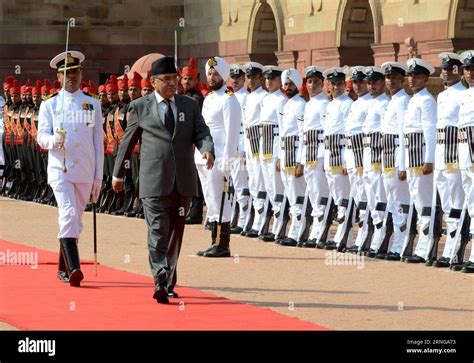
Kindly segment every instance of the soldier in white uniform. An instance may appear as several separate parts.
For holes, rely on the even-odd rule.
[[[460,56],[454,53],[442,53],[438,55],[442,62],[441,69],[441,76],[447,88],[437,96],[437,142],[435,152],[435,165],[434,178],[440,198],[442,209],[444,213],[446,226],[446,243],[441,257],[433,263],[433,266],[446,268],[450,267],[450,260],[455,244],[455,237],[465,198],[458,161],[458,124],[459,110],[461,103],[461,97],[466,89],[460,81],[462,64]]]
[[[425,263],[429,258],[434,239],[430,222],[432,216],[431,209],[433,198],[433,181],[434,159],[436,140],[435,135],[436,131],[437,109],[436,101],[426,87],[430,75],[434,73],[434,67],[420,58],[412,58],[407,61],[409,86],[414,93],[408,104],[403,128],[405,140],[404,147],[405,147],[409,189],[411,198],[415,205],[418,215],[419,236],[413,256],[407,257],[405,262],[412,263]]]
[[[207,80],[212,92],[204,99],[202,115],[210,130],[214,145],[216,159],[214,168],[208,170],[200,153],[196,148],[195,161],[203,190],[204,197],[208,210],[207,215],[211,225],[212,246],[207,250],[198,252],[198,256],[211,257],[230,257],[230,230],[231,208],[230,199],[224,193],[227,184],[238,147],[241,115],[242,111],[239,102],[232,92],[227,88],[225,82],[229,76],[230,68],[224,59],[216,56],[209,59],[206,63],[206,70]],[[222,206],[222,198],[224,198],[224,202]]]
[[[331,208],[332,204],[329,192],[329,188],[324,169],[324,129],[325,125],[326,111],[329,101],[325,94],[322,91],[324,78],[323,75],[324,69],[317,66],[310,66],[304,69],[304,75],[310,99],[305,108],[303,130],[303,146],[301,149],[299,158],[304,167],[304,175],[307,186],[307,192],[312,208],[312,212],[313,222],[310,234],[307,241],[302,244],[303,247],[312,248],[316,248],[318,240],[326,241],[332,219]]]
[[[382,144],[382,158],[383,180],[385,191],[387,198],[387,211],[391,213],[394,232],[394,237],[392,242],[389,246],[385,260],[396,261],[400,260],[404,243],[405,234],[409,232],[410,227],[407,224],[407,219],[410,206],[410,195],[406,178],[405,157],[404,148],[399,145],[404,144],[403,130],[403,126],[405,114],[408,104],[410,98],[403,87],[405,76],[408,69],[406,65],[396,62],[385,62],[381,67],[384,71],[386,87],[390,93],[391,98],[381,122]]]
[[[461,271],[467,273],[474,273],[474,249],[471,242],[471,251],[470,256],[466,262],[461,264],[464,259],[464,251],[467,244],[472,238],[474,231],[474,172],[473,168],[474,156],[474,50],[468,50],[461,54],[461,58],[463,63],[463,71],[464,77],[469,86],[463,93],[461,97],[461,103],[459,111],[459,121],[458,125],[459,131],[459,165],[461,172],[463,186],[466,198],[465,203],[470,220],[469,232],[470,234],[469,238],[462,238],[459,246],[458,244],[453,252],[453,257],[456,257],[457,261],[452,261],[452,268],[457,271]],[[459,228],[462,228],[463,223],[459,223]]]
[[[267,210],[266,219],[263,230],[259,231],[259,239],[266,242],[270,242],[281,236],[281,230],[285,228],[284,219],[284,207],[286,203],[286,198],[284,195],[284,186],[280,174],[276,169],[280,146],[279,127],[283,113],[283,108],[288,98],[281,92],[281,75],[283,71],[281,68],[274,66],[266,66],[262,69],[268,94],[263,99],[261,103],[260,122],[260,162],[265,188],[269,201],[266,206]],[[272,232],[268,232],[268,227],[270,220],[272,210],[274,217]]]
[[[240,234],[252,238],[258,238],[259,232],[263,227],[265,222],[265,205],[268,201],[268,197],[266,193],[259,156],[260,138],[260,121],[261,103],[263,99],[268,93],[262,87],[264,80],[262,74],[264,66],[256,62],[248,62],[243,67],[247,80],[247,84],[251,91],[246,100],[244,123],[246,163],[249,176],[249,187],[255,215],[252,227],[249,231],[244,231]]]
[[[351,104],[349,113],[345,125],[346,148],[345,153],[345,158],[346,166],[355,204],[359,210],[359,214],[358,223],[360,227],[355,242],[354,246],[349,246],[347,251],[351,253],[357,253],[370,243],[373,227],[370,218],[370,213],[367,209],[367,198],[364,186],[363,169],[363,125],[367,115],[369,101],[373,98],[368,92],[364,71],[365,67],[361,66],[356,66],[351,68],[351,79],[354,91],[358,98]]]
[[[59,226],[60,254],[58,274],[59,279],[73,286],[79,286],[83,278],[83,274],[80,269],[80,262],[77,243],[82,229],[82,215],[90,195],[96,200],[99,194],[103,177],[103,146],[101,117],[101,107],[97,100],[84,94],[80,89],[83,73],[81,64],[85,58],[82,53],[75,51],[70,51],[59,54],[51,60],[50,66],[57,70],[58,79],[63,87],[59,93],[41,104],[39,113],[38,132],[38,142],[42,149],[49,149],[48,168],[48,182],[51,186],[58,204],[59,216]]]
[[[369,257],[385,258],[388,246],[393,229],[392,219],[387,209],[387,200],[383,183],[382,172],[382,146],[381,121],[384,115],[390,100],[385,91],[385,79],[382,68],[377,67],[367,67],[364,71],[368,85],[368,89],[372,98],[369,102],[367,116],[363,124],[364,139],[364,184],[368,202],[368,208],[371,212],[372,220],[374,227],[374,233],[369,252],[365,255]]]
[[[236,206],[235,207],[233,213],[237,214],[236,226],[231,227],[231,234],[239,234],[245,229],[245,225],[251,209],[250,202],[250,194],[248,180],[248,174],[245,161],[245,140],[243,122],[245,114],[245,109],[246,99],[249,93],[245,86],[245,75],[242,69],[242,67],[237,64],[232,64],[230,67],[230,77],[234,93],[241,107],[242,113],[240,124],[240,131],[238,149],[235,161],[232,166],[231,175],[234,189]]]
[[[287,196],[290,208],[291,224],[286,238],[275,241],[282,246],[296,246],[299,237],[299,233],[303,220],[303,207],[306,185],[305,181],[303,177],[304,172],[304,168],[299,159],[299,150],[302,146],[303,142],[302,138],[303,132],[304,113],[306,102],[298,93],[303,81],[299,71],[293,68],[284,70],[281,76],[282,85],[288,100],[284,106],[283,113],[279,127],[280,133],[280,151],[279,160],[277,163],[277,170],[280,170],[286,196]]]
[[[323,74],[326,80],[331,83],[331,94],[333,98],[327,107],[325,126],[325,144],[324,167],[331,195],[337,208],[337,220],[339,224],[333,241],[329,241],[326,243],[318,242],[318,247],[332,250],[340,247],[341,252],[346,245],[351,245],[352,236],[351,221],[352,217],[351,208],[349,201],[351,189],[346,167],[345,162],[345,124],[349,114],[351,106],[354,101],[345,94],[345,76],[344,69],[339,67],[327,69]]]

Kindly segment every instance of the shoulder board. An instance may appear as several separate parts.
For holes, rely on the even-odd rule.
[[[231,90],[227,89],[226,89],[225,93],[229,96],[235,95],[234,94]]]
[[[86,92],[83,92],[84,95],[91,97],[93,97],[90,93]]]
[[[54,94],[46,96],[45,100],[47,100],[57,96],[58,94],[59,93],[54,93]]]

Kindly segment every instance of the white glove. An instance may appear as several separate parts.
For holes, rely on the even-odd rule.
[[[92,197],[92,201],[95,202],[97,201],[101,190],[102,184],[102,180],[94,180],[91,192]]]
[[[54,147],[60,149],[58,148],[62,148],[64,145],[65,139],[64,135],[56,132],[54,134]]]

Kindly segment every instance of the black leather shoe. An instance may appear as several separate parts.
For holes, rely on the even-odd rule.
[[[257,230],[252,229],[246,233],[245,236],[251,238],[257,238],[259,235]]]
[[[464,266],[465,265],[461,264],[457,263],[458,264],[451,264],[449,268],[451,269],[449,270],[457,271],[461,271]]]
[[[415,255],[408,257],[405,260],[405,262],[410,263],[425,263],[426,261],[425,259],[419,256]]]
[[[375,258],[376,254],[375,250],[371,249],[369,251],[365,252],[365,256],[371,258]]]
[[[392,261],[400,261],[400,254],[398,253],[390,252],[385,256],[385,260]]]
[[[274,242],[275,240],[275,235],[272,233],[265,233],[267,234],[260,235],[258,238],[263,241],[266,242]]]
[[[329,241],[325,243],[324,249],[328,250],[332,250],[337,249],[337,244],[333,241]]]
[[[69,276],[69,282],[70,286],[77,287],[81,286],[80,285],[81,280],[82,281],[84,277],[82,271],[79,269],[75,269],[77,270],[72,271]]]
[[[377,253],[375,256],[376,259],[385,259],[387,257],[387,253]]]
[[[203,255],[203,257],[217,257],[215,258],[224,257],[229,257],[231,256],[230,249],[227,247],[218,246],[214,245],[209,251],[206,251]]]
[[[170,298],[179,298],[179,295],[173,290],[169,291],[168,290],[168,294],[167,297]]]
[[[237,227],[233,227],[230,229],[230,233],[233,234],[242,234],[240,233],[244,230],[240,227],[236,226]]]
[[[473,262],[469,262],[465,264],[464,265],[461,270],[461,272],[466,273],[474,273],[474,264]]]
[[[316,247],[319,249],[324,249],[326,245],[326,242],[324,241],[318,241]]]
[[[358,254],[359,250],[359,247],[355,245],[352,246],[346,249],[346,251],[347,253]]]
[[[157,287],[159,288],[155,288],[155,291],[153,295],[153,298],[157,300],[158,303],[163,304],[169,304],[168,293],[167,289],[164,287]]]
[[[436,260],[433,264],[434,267],[443,268],[448,268],[450,265],[450,259],[445,257],[441,257],[440,259]]]
[[[317,244],[316,239],[312,239],[310,240],[309,240],[305,242],[304,241],[303,247],[306,248],[316,248]]]
[[[279,238],[275,240],[275,244],[280,245],[284,238]]]
[[[434,259],[430,259],[426,261],[425,264],[425,265],[429,267],[432,266],[433,266],[433,265],[436,260]]]
[[[285,246],[294,247],[297,245],[297,241],[293,239],[288,237],[288,238],[283,239],[280,244],[281,246]]]
[[[307,242],[305,241],[301,241],[297,242],[297,243],[296,247],[303,248],[305,243]]]

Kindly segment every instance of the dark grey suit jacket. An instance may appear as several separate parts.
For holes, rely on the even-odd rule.
[[[113,173],[114,177],[123,178],[125,174],[125,161],[129,160],[134,147],[139,139],[141,144],[140,155],[139,186],[139,198],[167,196],[173,191],[175,179],[178,191],[183,196],[197,196],[197,173],[194,160],[194,144],[200,152],[211,152],[214,156],[214,146],[210,132],[202,116],[197,102],[188,96],[174,95],[177,112],[177,120],[173,137],[168,131],[159,117],[156,95],[152,93],[130,102],[127,126],[124,137],[118,151]]]

